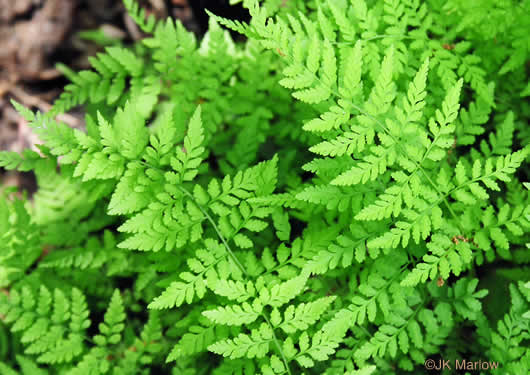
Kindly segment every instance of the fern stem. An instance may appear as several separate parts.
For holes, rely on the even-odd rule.
[[[236,265],[247,278],[249,276],[246,270],[240,262],[222,234],[212,218],[204,208],[199,204],[195,200],[192,194],[187,190],[181,186],[177,186],[179,190],[180,190],[192,200],[207,219],[210,223],[216,232],[226,249],[228,253]]]
[[[379,119],[369,113],[361,107],[352,102],[348,103],[356,110],[365,116],[373,120],[396,144],[403,151],[405,151],[404,148]],[[459,223],[458,218],[451,208],[449,204],[446,199],[445,195],[439,191],[435,183],[430,179],[425,171],[422,167],[420,163],[413,161],[416,165],[419,170],[424,174],[429,182],[436,191],[442,198],[461,230],[463,231]],[[324,85],[321,79],[315,74],[310,71],[306,66],[302,64],[304,70],[310,73],[316,81],[317,81],[322,85],[327,87],[333,95],[337,98],[341,98],[341,95],[332,87]],[[423,161],[428,154],[430,149],[434,143],[434,141],[428,150],[425,154]]]
[[[212,218],[204,208],[198,203],[196,201],[191,193],[186,189],[178,184],[177,188],[196,204],[199,209],[211,224],[227,251],[227,252],[233,260],[236,265],[247,279],[249,279],[249,275],[245,268],[240,262],[222,234],[216,224]],[[273,341],[278,350],[288,374],[292,375],[289,367],[287,359],[283,351],[274,331],[274,328],[265,314],[261,313],[260,315],[265,321],[271,330],[273,337]],[[161,169],[150,165],[142,161],[141,163],[152,168],[162,171]]]
[[[462,227],[461,228],[460,222],[457,216],[453,210],[452,209],[448,201],[447,200],[447,196],[440,192],[437,188],[435,184],[431,179],[424,169],[423,169],[420,164],[419,168],[431,185],[436,189],[437,193],[443,196],[443,200],[449,211],[455,220],[463,235],[464,231]]]
[[[207,219],[210,223],[216,232],[221,241],[225,247],[228,253],[233,260],[236,265],[243,274],[248,277],[249,276],[245,268],[240,262],[222,234],[216,224],[212,218],[204,208],[196,201],[191,193],[186,189],[178,184],[177,188],[192,200],[197,206],[202,213]],[[149,167],[160,171],[165,172],[164,170],[153,166],[146,162],[140,161],[143,164]]]
[[[273,341],[278,350],[288,374],[292,375],[289,367],[287,359],[284,354],[280,344],[277,338],[272,325],[267,317],[264,313],[261,313],[262,318],[263,317],[267,324],[271,329],[271,330],[273,337]]]
[[[364,42],[365,41],[370,41],[378,39],[391,38],[409,39],[414,40],[425,40],[425,38],[420,38],[409,36],[405,34],[378,34],[368,38],[362,39],[364,38],[360,38],[358,39]],[[352,45],[355,43],[351,42],[331,42],[331,44],[342,45]]]
[[[429,154],[430,150],[435,143],[433,141],[430,147],[425,154],[421,162],[413,161],[418,169],[422,172],[428,181],[445,203],[450,213],[456,221],[462,232],[464,231],[460,226],[459,221],[457,216],[451,208],[447,200],[445,195],[440,191],[435,183],[431,179],[423,168],[421,164],[428,154]],[[352,106],[356,109],[362,114],[374,120],[382,129],[387,135],[391,137],[398,147],[405,151],[403,147],[379,120],[375,117],[365,111],[360,107],[356,106],[355,104],[351,103]]]
[[[226,249],[228,253],[242,273],[246,276],[247,280],[249,278],[249,274],[240,262],[232,250],[224,237],[218,228],[214,221],[205,209],[199,204],[195,200],[193,196],[189,191],[179,185],[178,188],[194,202],[213,227]],[[274,328],[265,314],[261,312],[260,316],[261,315],[271,330],[273,337],[273,341],[276,346],[289,375],[291,375],[290,369],[286,358],[282,350],[278,340],[274,331]]]

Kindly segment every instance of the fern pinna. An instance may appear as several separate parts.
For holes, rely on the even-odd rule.
[[[7,189],[0,200],[0,302],[1,372],[8,374],[215,374],[424,374],[427,359],[496,361],[506,374],[527,374],[530,369],[530,285],[528,281],[530,210],[528,175],[529,145],[526,59],[529,40],[521,14],[530,2],[476,3],[477,13],[458,2],[403,0],[241,1],[253,18],[247,24],[210,14],[210,28],[200,41],[177,21],[156,21],[132,0],[123,1],[132,18],[148,36],[131,48],[111,46],[91,59],[92,69],[76,73],[61,67],[72,80],[49,113],[37,113],[12,103],[43,142],[38,151],[0,152],[0,167],[35,172],[40,189],[31,199]],[[79,104],[86,110],[86,131],[75,130],[55,120],[56,116]],[[246,41],[235,43],[225,28],[241,33]],[[497,21],[489,28],[473,28],[489,20],[489,13]]]

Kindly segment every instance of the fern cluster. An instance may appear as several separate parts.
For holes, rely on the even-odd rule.
[[[0,152],[0,167],[35,172],[40,189],[31,199],[6,189],[0,198],[0,369],[2,374],[120,375],[125,374],[324,374],[329,375],[424,374],[426,359],[497,361],[505,375],[530,373],[530,195],[528,190],[530,147],[528,88],[528,1],[478,1],[400,0],[242,1],[252,17],[249,25],[210,14],[210,29],[200,41],[175,20],[155,21],[132,0],[123,0],[131,16],[148,36],[130,48],[111,46],[91,59],[92,69],[75,73],[62,66],[71,82],[46,115],[12,103],[43,142],[38,151]],[[86,132],[55,121],[55,116],[80,104],[86,111]],[[226,28],[244,35],[245,42],[235,44]]]

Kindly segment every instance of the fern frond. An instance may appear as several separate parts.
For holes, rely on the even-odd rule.
[[[147,17],[145,10],[141,8],[135,0],[123,0],[123,3],[128,13],[135,22],[143,31],[147,33],[151,33],[154,28],[156,23],[154,15],[152,14]]]
[[[244,357],[253,358],[263,358],[270,351],[270,345],[273,340],[273,334],[269,326],[265,324],[263,324],[258,328],[251,330],[250,335],[244,334],[240,334],[233,339],[229,339],[216,342],[208,347],[208,350],[226,357],[233,359]]]
[[[27,286],[22,288],[20,292],[12,290],[9,299],[5,295],[0,303],[0,308],[5,317],[5,322],[12,325],[11,330],[15,332],[23,331],[21,342],[26,346],[25,353],[37,355],[37,362],[52,364],[70,362],[84,351],[84,339],[86,335],[86,330],[90,324],[87,306],[84,295],[78,289],[73,289],[71,298],[67,297],[61,290],[55,289],[53,294],[43,285],[37,295]]]

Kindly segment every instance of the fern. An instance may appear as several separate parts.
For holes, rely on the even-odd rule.
[[[239,1],[252,15],[249,24],[210,14],[209,31],[199,40],[178,21],[149,18],[137,2],[126,0],[124,6],[146,36],[134,46],[111,46],[90,59],[90,69],[77,73],[61,68],[71,81],[47,115],[13,104],[42,142],[37,151],[0,152],[2,169],[35,172],[39,190],[29,198],[10,189],[0,192],[0,373],[13,374],[115,375],[140,374],[304,374],[349,375],[424,373],[426,360],[434,358],[498,361],[508,374],[529,373],[528,288],[530,197],[527,187],[529,146],[526,62],[528,48],[524,17],[529,2],[454,2],[405,0]],[[84,105],[86,130],[72,129],[54,118],[77,105]],[[246,36],[235,43],[226,28]]]
[[[29,287],[25,287],[20,291],[12,291],[8,301],[5,297],[1,303],[2,312],[5,316],[4,322],[12,325],[11,331],[16,332],[23,331],[20,341],[26,346],[25,350],[26,354],[38,355],[37,361],[44,363],[58,363],[69,362],[81,354],[84,348],[83,340],[86,334],[85,330],[90,325],[85,297],[78,289],[72,289],[71,301],[59,288],[51,292],[46,288],[42,286],[37,296]]]

